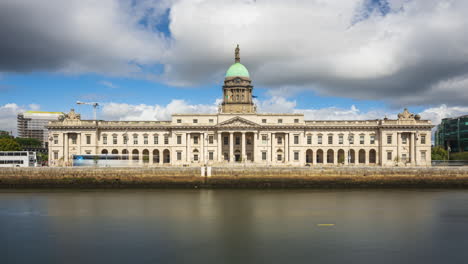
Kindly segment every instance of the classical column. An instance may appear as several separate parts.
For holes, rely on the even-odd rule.
[[[348,164],[348,159],[349,149],[345,151],[344,152],[344,165],[348,165],[349,163]]]
[[[164,159],[164,149],[163,149],[159,151],[159,164],[162,165],[163,165]]]
[[[334,165],[338,165],[338,151],[334,151],[333,153],[334,157],[333,156]]]
[[[273,162],[274,160],[273,156],[274,148],[274,139],[275,135],[274,133],[270,133],[269,135],[270,139],[270,153],[269,158],[270,156],[270,162]]]
[[[256,130],[256,132],[253,132],[252,149],[252,162],[257,162],[257,160],[262,160],[260,159],[262,158],[258,159],[258,154],[260,153],[257,153],[257,145],[259,138],[259,134]]]
[[[233,142],[234,144],[233,139],[234,134],[233,132],[229,132],[229,162],[234,162],[234,149]]]
[[[370,151],[364,150],[365,152],[365,165],[369,165],[370,155]]]
[[[68,153],[69,148],[68,145],[69,144],[68,139],[68,133],[64,133],[64,137],[63,150],[63,154],[64,162],[68,162],[69,158]]]
[[[191,162],[190,152],[191,140],[191,134],[189,133],[187,133],[186,146],[187,150],[186,148],[186,162]]]
[[[217,154],[218,162],[221,162],[222,160],[223,155],[222,154],[222,132],[218,131],[217,150],[218,148]]]
[[[402,162],[401,161],[400,148],[401,142],[400,144],[401,140],[401,133],[399,132],[397,132],[397,156],[399,161],[398,163]]]
[[[200,161],[203,163],[205,160],[205,141],[204,143],[205,137],[204,133],[200,133]]]
[[[144,155],[143,154],[143,150],[139,150],[139,155],[138,153],[139,157],[139,164],[143,164],[144,162],[143,161]]]
[[[413,133],[410,133],[410,161],[412,166],[416,165],[416,160],[415,143],[415,133],[411,132]]]
[[[285,158],[285,163],[288,163],[289,161],[289,133],[286,133],[284,134],[285,138],[285,155],[284,160]]]
[[[242,132],[242,139],[241,143],[242,141],[241,150],[241,161],[244,162],[245,162],[246,158],[246,136],[245,132]]]
[[[153,151],[149,149],[148,164],[153,164],[154,163],[153,160],[154,159],[153,156]]]
[[[312,150],[312,161],[313,165],[317,165],[317,158],[316,160],[317,156],[317,150]]]

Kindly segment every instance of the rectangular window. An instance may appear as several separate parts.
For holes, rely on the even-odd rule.
[[[388,161],[392,161],[392,152],[387,152],[387,159]]]
[[[294,159],[295,161],[299,161],[299,152],[294,152]]]
[[[134,134],[133,137],[133,144],[136,145],[138,144],[138,135]]]
[[[267,137],[268,139],[267,135],[262,135],[262,144],[267,144]]]
[[[177,123],[182,123],[182,120],[181,119],[177,119]]]
[[[214,119],[209,119],[209,123],[214,123]]]
[[[277,156],[277,161],[282,161],[282,156],[283,155],[279,154]]]
[[[177,135],[177,144],[182,144],[182,136],[181,135]]]
[[[54,151],[53,153],[54,157],[53,155],[54,159],[54,160],[58,160],[58,151]]]
[[[128,137],[129,136],[125,135],[123,137],[123,144],[128,144]]]
[[[317,144],[322,144],[322,135],[318,135],[318,139],[317,137],[318,141],[317,139]]]
[[[282,137],[281,136],[277,136],[277,144],[282,144]]]
[[[283,123],[283,120],[282,119],[278,119],[278,123]]]
[[[77,136],[75,135],[73,136],[72,136],[71,140],[72,138],[72,144],[77,144]]]
[[[58,144],[58,135],[53,135],[54,144]]]
[[[348,138],[349,139],[349,143],[350,145],[354,144],[354,135],[352,134],[350,134]]]
[[[402,135],[402,144],[407,144],[407,136],[406,135]]]
[[[421,137],[421,144],[426,144],[426,137],[427,136],[423,135]]]
[[[199,158],[198,154],[194,154],[193,159],[194,161],[198,161],[199,159]]]
[[[176,156],[177,154],[177,160],[180,160],[178,161],[182,160],[182,152],[181,151],[177,151]]]
[[[211,150],[208,154],[209,161],[210,160],[214,160],[214,152],[212,151]]]
[[[87,145],[91,144],[91,135],[86,135],[86,144],[89,144]]]
[[[223,138],[224,144],[224,145],[228,145],[229,144],[229,140],[228,136],[226,136]]]
[[[365,142],[365,135],[360,135],[360,144],[364,144]]]
[[[235,145],[240,145],[240,138],[241,137],[237,136],[235,138]]]
[[[249,137],[246,138],[246,143],[247,145],[251,145],[252,143],[251,138]]]
[[[198,123],[198,119],[193,119],[193,123]]]
[[[426,151],[421,151],[421,159],[422,161],[426,161]]]
[[[262,119],[262,123],[267,123],[267,119]]]
[[[103,135],[103,144],[106,145],[107,145],[107,135]]]
[[[312,144],[312,135],[307,135],[307,144],[310,144],[308,145]]]
[[[298,135],[294,135],[294,144],[299,144],[299,136]]]
[[[343,144],[344,142],[344,136],[343,135],[339,135],[339,144]]]
[[[214,137],[215,136],[212,135],[208,136],[208,142],[209,144],[213,144],[214,142]]]
[[[299,123],[299,119],[294,119],[294,123]]]
[[[91,154],[91,151],[87,150],[86,149],[85,154]]]
[[[154,135],[153,138],[154,144],[156,145],[160,143],[158,143],[159,141],[159,136],[158,135]]]
[[[262,153],[262,160],[265,161],[267,160],[267,153],[268,152],[264,151]]]
[[[370,138],[370,144],[375,144],[375,135],[371,135]]]
[[[392,144],[392,135],[387,135],[387,144]]]
[[[165,145],[169,144],[169,135],[165,134],[167,135],[164,135],[164,143]]]
[[[193,139],[193,143],[194,145],[198,144],[198,140],[199,142],[198,138],[199,140],[198,136],[194,136]]]
[[[406,162],[407,158],[407,154],[402,154],[402,161],[405,162]]]
[[[113,144],[116,145],[117,145],[118,141],[117,143],[117,135],[113,135]]]
[[[333,135],[328,135],[328,143],[329,145],[333,144]]]

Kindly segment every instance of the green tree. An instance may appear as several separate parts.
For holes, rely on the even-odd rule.
[[[440,146],[435,146],[437,147],[433,147],[431,151],[431,159],[434,160],[447,160],[448,158],[448,153],[445,149]]]
[[[40,141],[38,139],[30,138],[15,138],[16,142],[18,142],[18,145],[19,143],[21,147],[40,147],[42,145]]]
[[[21,147],[14,139],[10,138],[0,138],[0,151],[20,151],[21,149]]]

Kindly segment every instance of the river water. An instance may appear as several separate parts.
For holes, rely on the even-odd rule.
[[[0,194],[0,263],[229,263],[468,263],[468,191],[462,190],[87,190],[83,191],[65,190],[26,190],[8,191],[2,190]]]

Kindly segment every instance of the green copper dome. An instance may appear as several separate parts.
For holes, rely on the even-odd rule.
[[[226,73],[225,77],[230,77],[237,76],[246,77],[250,78],[249,73],[246,67],[242,64],[238,62],[237,62],[230,66]]]

